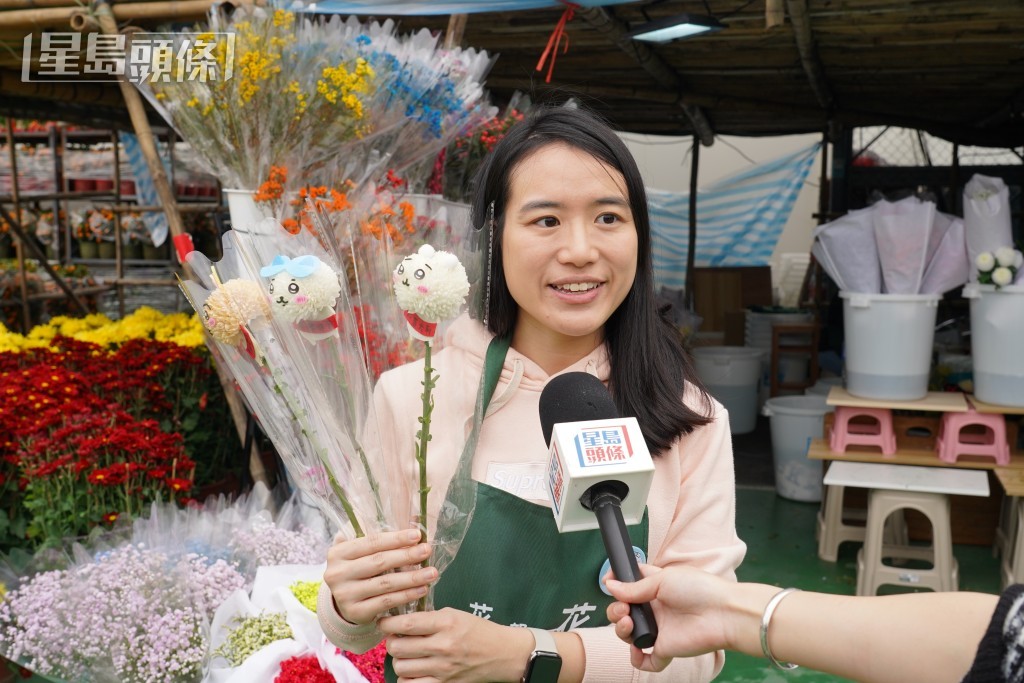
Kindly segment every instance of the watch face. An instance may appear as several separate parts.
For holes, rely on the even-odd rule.
[[[542,652],[535,652],[530,662],[528,672],[524,679],[529,683],[556,683],[561,669],[562,664],[561,657],[554,653]]]

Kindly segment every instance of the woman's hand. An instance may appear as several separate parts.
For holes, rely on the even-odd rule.
[[[400,682],[467,681],[519,681],[523,675],[528,658],[533,649],[533,635],[528,629],[504,626],[452,608],[446,608],[436,611],[415,613],[382,618],[378,626],[386,636],[386,646],[393,659],[393,666]]]
[[[336,538],[328,553],[324,580],[331,591],[337,611],[342,618],[353,624],[366,624],[375,621],[379,615],[394,607],[414,601],[425,595],[429,584],[437,579],[438,573],[434,567],[397,570],[417,565],[430,555],[430,544],[420,543],[421,533],[414,528],[401,531],[383,533],[351,540]]]
[[[635,668],[646,671],[662,671],[674,657],[694,656],[728,647],[728,636],[731,628],[727,613],[729,590],[735,589],[736,584],[709,573],[691,567],[679,566],[663,569],[650,565],[639,565],[644,578],[634,583],[622,583],[609,578],[606,584],[613,596],[619,601],[608,606],[607,615],[620,639],[629,642],[633,626],[629,613],[629,604],[651,602],[659,632],[658,637],[650,653],[646,653],[635,647],[631,647],[631,662]]]

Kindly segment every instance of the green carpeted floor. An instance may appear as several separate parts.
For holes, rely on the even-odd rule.
[[[737,526],[740,537],[748,544],[747,557],[737,572],[740,580],[833,593],[854,594],[856,581],[856,554],[861,544],[845,542],[840,548],[838,562],[832,563],[818,559],[815,526],[819,504],[794,502],[778,496],[773,488],[739,486],[737,490]],[[774,670],[762,659],[728,652],[724,670],[716,681],[743,683],[798,681],[802,683],[822,683],[844,680],[836,677],[804,669],[782,672]],[[954,545],[954,553],[959,564],[960,589],[993,593],[999,593],[999,563],[988,546]],[[885,587],[880,593],[890,592]]]

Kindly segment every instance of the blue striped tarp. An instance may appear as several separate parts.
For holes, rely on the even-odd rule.
[[[156,206],[161,204],[151,173],[136,136],[130,133],[119,131],[119,138],[122,144],[124,154],[135,181],[136,191],[136,202],[142,205]],[[166,215],[161,211],[147,211],[142,213],[143,220],[150,234],[154,246],[161,246],[167,237],[169,229]],[[169,162],[164,158],[165,171],[170,175]]]
[[[769,263],[777,242],[820,147],[820,142],[807,148],[745,170],[721,180],[706,189],[698,190],[697,205],[697,231],[695,265],[700,266],[763,266]],[[688,238],[689,195],[647,189],[651,217],[653,257],[656,285],[681,290],[685,284]]]

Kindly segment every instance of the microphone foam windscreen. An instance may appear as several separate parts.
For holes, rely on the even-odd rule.
[[[598,378],[586,372],[573,372],[559,375],[550,380],[543,390],[539,402],[539,413],[545,442],[549,447],[554,424],[595,420],[612,419],[619,417],[617,409],[609,392]]]

